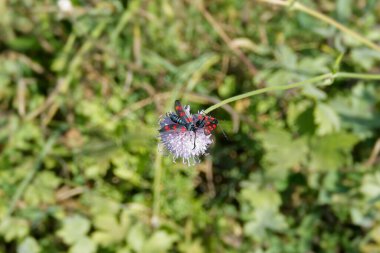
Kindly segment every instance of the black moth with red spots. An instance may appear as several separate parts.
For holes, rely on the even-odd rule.
[[[196,114],[192,116],[187,113],[183,108],[179,100],[175,100],[175,109],[176,113],[168,113],[167,115],[173,123],[166,125],[159,130],[159,132],[179,131],[183,132],[187,131],[191,131],[195,133],[194,144],[194,149],[195,147],[196,130],[203,128],[206,135],[210,135],[213,130],[217,127],[218,122],[215,118],[201,114]]]
[[[207,135],[211,134],[212,131],[216,129],[218,122],[214,117],[202,115],[203,114],[196,114],[196,123],[195,121],[196,128],[204,128],[204,133]]]

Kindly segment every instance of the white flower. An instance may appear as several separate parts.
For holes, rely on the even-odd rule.
[[[173,161],[181,157],[184,163],[189,165],[199,162],[199,156],[204,155],[212,142],[212,135],[206,135],[204,132],[204,128],[197,128],[196,133],[193,131],[172,131],[160,132],[160,137],[161,141],[164,146],[173,156]],[[167,115],[161,119],[159,123],[161,128],[167,125],[174,124]],[[185,106],[184,109],[189,116],[192,117],[194,122],[196,121],[196,116],[190,114],[190,106]]]
[[[68,13],[72,11],[73,10],[73,6],[71,0],[58,0],[57,4],[59,9],[60,9],[60,11]]]

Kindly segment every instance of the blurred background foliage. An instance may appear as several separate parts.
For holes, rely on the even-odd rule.
[[[227,133],[227,141],[218,129],[215,138],[215,144],[199,165],[188,167],[160,154],[157,147],[158,117],[172,108],[173,102],[177,97],[197,111],[226,98],[259,88],[280,85],[307,79],[332,70],[336,59],[343,54],[340,66],[341,71],[368,73],[380,73],[380,52],[363,45],[347,34],[311,16],[293,9],[255,1],[224,0],[208,1],[164,0],[155,1],[41,0],[2,0],[0,7],[0,252],[36,253],[41,252],[104,253],[165,252],[380,252],[380,167],[378,155],[380,148],[380,87],[378,82],[342,79],[336,80],[333,85],[307,85],[302,88],[283,92],[273,92],[238,101],[212,112]],[[376,43],[380,44],[380,3],[375,0],[300,1],[304,5],[330,17]]]

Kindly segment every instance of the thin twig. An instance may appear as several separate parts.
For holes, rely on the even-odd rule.
[[[197,5],[196,5],[198,9],[207,21],[213,28],[222,39],[225,42],[232,52],[234,52],[238,57],[247,67],[251,75],[253,76],[257,74],[257,70],[256,68],[251,62],[248,58],[239,48],[234,46],[232,42],[232,40],[214,18],[206,9],[203,5],[199,4]]]
[[[66,86],[66,82],[64,80],[60,79],[59,79],[57,84],[54,89],[49,95],[43,104],[33,111],[29,113],[26,117],[27,120],[31,120],[36,117],[44,111],[51,106],[51,105],[55,100],[58,95],[63,91],[65,86]]]
[[[112,120],[117,120],[128,115],[137,110],[141,109],[146,106],[151,104],[154,100],[153,96],[140,100],[137,102],[131,105],[130,105],[124,109],[112,118]],[[171,92],[163,92],[165,93],[161,93],[154,95],[155,99],[162,100],[169,99],[167,98],[171,97]]]
[[[375,164],[375,163],[380,152],[380,137],[376,142],[373,148],[370,156],[365,164],[365,166],[370,167]]]
[[[256,1],[269,3],[271,4],[285,6],[306,13],[310,15],[337,28],[338,29],[354,38],[367,46],[375,50],[380,52],[380,46],[376,44],[354,31],[343,25],[331,18],[298,2],[291,1],[273,0],[258,0]]]
[[[206,177],[208,194],[210,198],[211,198],[215,197],[216,193],[214,181],[212,166],[212,159],[209,158],[205,160],[204,166],[198,168],[203,172],[204,172]]]
[[[35,177],[35,176],[40,169],[43,161],[46,156],[50,151],[57,140],[61,132],[57,132],[54,134],[48,139],[36,161],[33,168],[32,168],[18,187],[11,201],[11,203],[6,215],[6,216],[10,216],[14,211],[17,205],[17,204],[22,197],[24,193]]]
[[[85,189],[86,188],[82,187],[69,188],[65,186],[56,192],[56,200],[59,202],[61,202],[71,198],[78,195],[82,194],[85,190]]]
[[[22,117],[24,117],[25,113],[25,109],[26,105],[25,101],[26,97],[26,84],[25,79],[21,78],[20,78],[17,83],[17,106],[18,114]]]
[[[153,98],[157,111],[162,111],[163,109],[163,107],[160,102],[155,95],[156,93],[157,95],[157,92],[155,88],[151,85],[148,83],[143,83],[142,86],[147,92],[152,98],[153,96]]]
[[[96,40],[102,33],[106,27],[108,21],[101,21],[95,28],[92,32],[89,39],[86,40],[82,45],[79,50],[70,63],[68,69],[68,73],[63,79],[59,80],[55,88],[49,95],[45,102],[39,107],[35,110],[27,115],[26,118],[29,120],[31,120],[39,115],[46,110],[49,109],[49,119],[44,121],[44,124],[49,124],[50,120],[55,114],[59,107],[58,101],[56,99],[57,95],[64,94],[68,91],[69,86],[74,78],[74,74],[78,69],[84,59],[84,55],[95,45]],[[55,106],[51,105],[55,104]]]

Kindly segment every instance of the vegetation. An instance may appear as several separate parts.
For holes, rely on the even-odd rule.
[[[262,0],[174,1],[69,0],[49,1],[7,0],[0,3],[0,252],[36,253],[40,252],[103,253],[218,252],[301,252],[380,252],[380,84],[380,2],[375,0],[300,1]],[[218,119],[228,138],[216,129],[214,145],[198,165],[189,167],[159,151],[157,135],[159,116],[172,109],[175,98],[191,106],[193,112],[204,109]]]

